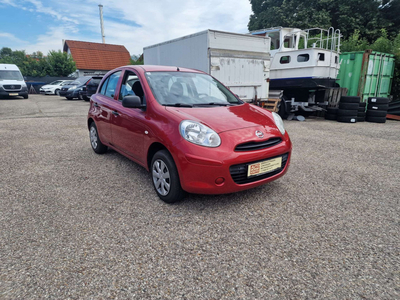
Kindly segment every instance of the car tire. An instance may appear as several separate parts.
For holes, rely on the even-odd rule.
[[[28,95],[24,95],[23,97],[24,99],[28,99]]]
[[[367,107],[368,110],[380,110],[387,111],[389,107],[389,105],[387,104],[381,104],[369,103]]]
[[[341,96],[340,101],[342,103],[360,103],[360,97],[356,96]]]
[[[55,90],[55,95],[56,95],[60,96],[59,95],[60,90],[58,89]]]
[[[67,100],[72,100],[74,98],[70,97],[66,97]]]
[[[368,110],[366,114],[367,116],[372,117],[386,117],[387,113],[387,111],[377,110]]]
[[[83,98],[83,100],[87,102],[90,101],[90,98],[85,95],[81,98]]]
[[[343,109],[339,109],[337,113],[338,116],[352,116],[357,115],[358,111],[359,110],[351,110]]]
[[[364,108],[365,109],[367,103],[365,102],[360,102],[359,106],[360,108]]]
[[[386,121],[386,117],[377,117],[367,116],[366,119],[367,122],[380,123],[385,123]]]
[[[327,114],[337,114],[338,110],[338,108],[328,107],[327,110]]]
[[[353,116],[338,116],[337,119],[338,122],[351,123],[356,123],[357,121],[357,115]]]
[[[381,104],[388,104],[389,102],[389,98],[383,97],[369,97],[368,99],[368,103]]]
[[[357,116],[357,122],[364,122],[365,121],[365,117],[363,117]]]
[[[339,109],[350,110],[358,110],[359,106],[359,103],[341,103],[340,101],[339,105]]]
[[[328,120],[337,120],[337,114],[331,114],[327,113],[329,114],[325,114],[325,119]]]
[[[82,96],[79,92],[78,94],[78,98],[79,100],[83,100]]]
[[[150,167],[150,173],[154,188],[157,194],[160,199],[167,203],[174,203],[180,201],[184,198],[185,194],[181,186],[178,172],[174,161],[170,153],[166,150],[160,150],[153,156]]]
[[[89,133],[90,141],[93,151],[98,154],[102,154],[106,152],[108,147],[103,144],[100,140],[96,125],[95,124],[93,121],[90,125],[89,129]]]

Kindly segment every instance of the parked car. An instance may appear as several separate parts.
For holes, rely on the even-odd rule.
[[[69,84],[73,82],[73,80],[57,80],[45,85],[44,85],[40,88],[40,92],[41,94],[50,95],[50,94],[59,95],[59,93],[62,87]]]
[[[186,193],[215,194],[231,193],[255,187],[277,179],[285,174],[289,167],[292,145],[280,116],[257,106],[242,101],[227,88],[213,77],[203,72],[184,68],[144,65],[146,66],[127,66],[114,69],[105,75],[96,94],[92,95],[88,115],[88,125],[91,147],[97,154],[106,153],[108,146],[149,170],[157,196],[169,204],[182,199]]]
[[[63,86],[60,91],[59,94],[60,96],[65,97],[69,100],[71,100],[74,98],[79,98],[79,93],[82,89],[92,77],[90,76],[83,76],[85,77],[80,77],[75,80],[67,85]]]
[[[94,76],[87,82],[86,86],[83,86],[82,89],[79,94],[80,95],[79,99],[82,99],[86,101],[89,101],[91,96],[95,93],[96,93],[98,86],[103,76]]]
[[[18,96],[22,96],[24,99],[28,99],[28,89],[23,77],[18,67],[14,64],[0,64],[0,98],[6,98]]]

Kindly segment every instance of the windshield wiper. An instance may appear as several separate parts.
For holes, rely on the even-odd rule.
[[[210,102],[208,103],[198,103],[193,105],[196,106],[214,106],[212,105],[221,106],[229,106],[233,104],[227,103],[222,103],[214,102]]]
[[[190,104],[177,103],[173,103],[175,104],[163,104],[161,105],[166,106],[181,107],[190,107],[190,108],[194,106]]]

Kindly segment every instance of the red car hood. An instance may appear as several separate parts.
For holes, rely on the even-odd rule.
[[[218,133],[250,127],[257,127],[261,126],[270,131],[271,128],[276,129],[276,126],[269,112],[261,108],[246,103],[242,105],[223,107],[217,107],[197,108],[199,107],[189,108],[166,107],[166,110],[179,116],[184,120],[191,120],[199,122],[209,127]]]

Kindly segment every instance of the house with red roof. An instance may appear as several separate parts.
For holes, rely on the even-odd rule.
[[[99,43],[88,42],[68,40],[64,40],[63,43],[63,51],[71,55],[76,64],[77,69],[76,73],[76,77],[96,75],[104,75],[109,71],[120,66],[129,65],[130,61],[130,55],[125,46]]]

